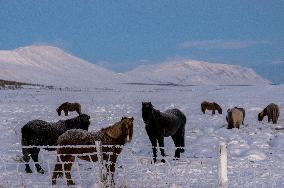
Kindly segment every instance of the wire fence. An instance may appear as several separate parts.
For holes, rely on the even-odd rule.
[[[182,156],[178,161],[169,156],[165,157],[165,163],[160,162],[153,164],[150,145],[137,145],[135,147],[124,146],[121,154],[120,154],[116,164],[116,171],[114,177],[115,183],[115,187],[140,188],[147,187],[174,187],[219,187],[218,165],[220,164],[218,152],[218,143],[210,148],[216,151],[214,155],[210,156],[198,156],[194,155],[188,156]],[[20,146],[8,151],[5,155],[1,155],[0,162],[0,187],[52,187],[52,177],[57,158],[56,151],[45,151],[46,146],[36,146],[41,149],[39,158],[39,162],[45,171],[44,175],[37,173],[32,160],[30,162],[33,173],[29,174],[25,172],[25,163],[18,157],[22,155],[21,147]],[[236,160],[230,159],[227,166],[228,176],[228,187],[284,187],[284,166],[282,162],[277,163],[273,161],[252,161],[244,159],[240,161]],[[74,154],[77,158],[73,163],[72,171],[72,178],[77,187],[105,187],[110,184],[102,184],[102,176],[105,172],[102,168],[102,163],[98,162],[89,162],[79,159],[79,154]],[[67,187],[66,182],[66,176],[58,179],[55,187]],[[76,148],[85,147],[99,147],[95,145],[93,146],[71,146]],[[47,147],[56,149],[63,146],[49,146]],[[165,148],[172,151],[176,148]],[[92,154],[102,155],[97,152]],[[204,147],[200,145],[200,150]],[[32,148],[34,146],[26,146]]]
[[[119,156],[116,166],[116,171],[114,176],[116,187],[168,187],[175,186],[188,187],[185,185],[189,185],[192,187],[216,187],[218,182],[217,171],[217,162],[216,158],[209,158],[183,157],[178,160],[173,160],[173,157],[165,156],[165,163],[159,162],[153,164],[152,157],[152,153],[138,152],[144,149],[149,151],[150,145],[140,145],[137,153],[137,148],[124,146],[122,152]],[[51,187],[51,180],[56,162],[56,152],[41,150],[39,157],[39,162],[45,171],[43,175],[35,172],[34,161],[30,160],[30,165],[32,169],[33,173],[29,174],[25,173],[25,163],[17,156],[21,156],[21,148],[10,149],[7,156],[13,156],[9,158],[5,158],[1,157],[0,162],[0,185],[7,187]],[[92,163],[79,159],[77,154],[73,154],[77,157],[73,164],[72,171],[72,178],[77,186],[84,187],[101,187],[101,169],[102,165],[98,162]],[[57,180],[57,187],[66,187],[66,180],[64,176]],[[43,149],[47,148],[47,146],[36,146],[38,148]],[[48,146],[48,148],[58,148],[62,146]],[[74,146],[77,147],[96,147],[96,145],[92,146]],[[33,146],[24,146],[27,148],[32,148]],[[169,148],[173,150],[176,148]]]

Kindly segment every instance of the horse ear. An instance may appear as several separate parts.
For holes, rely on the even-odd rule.
[[[132,116],[131,118],[132,122],[134,119]]]
[[[122,120],[123,120],[127,118],[123,116],[121,119]]]

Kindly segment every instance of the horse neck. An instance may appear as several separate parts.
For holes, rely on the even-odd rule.
[[[117,122],[113,125],[106,128],[103,128],[102,130],[107,136],[108,137],[112,140],[112,144],[117,145],[123,145],[127,142],[124,140],[126,140],[125,136],[127,136],[123,134],[122,129],[123,124],[120,120],[119,122]]]
[[[152,112],[153,116],[157,117],[158,116],[162,115],[164,113],[158,110],[153,108],[153,111]]]
[[[266,116],[267,114],[267,110],[268,112],[267,108],[267,106],[262,112],[263,116]]]
[[[67,130],[71,129],[76,128],[76,122],[75,124],[76,118],[77,117],[74,118],[65,120],[65,129]]]

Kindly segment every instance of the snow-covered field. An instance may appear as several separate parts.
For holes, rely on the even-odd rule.
[[[26,174],[22,165],[17,166],[9,163],[18,163],[14,160],[21,155],[20,148],[20,128],[31,119],[40,119],[48,121],[56,121],[67,118],[58,116],[55,110],[57,106],[66,101],[72,102],[76,101],[81,103],[83,112],[91,115],[91,123],[90,130],[99,129],[120,120],[121,116],[133,116],[135,119],[133,141],[124,148],[120,156],[115,176],[117,186],[124,185],[128,187],[217,187],[218,144],[222,141],[226,143],[228,148],[228,165],[229,187],[284,187],[284,130],[275,130],[284,126],[282,113],[284,109],[284,85],[250,86],[190,86],[186,87],[164,86],[148,86],[122,85],[120,89],[73,91],[38,89],[0,90],[0,187],[50,187],[50,176],[48,172],[43,175],[37,173]],[[178,162],[171,160],[174,154],[173,141],[169,138],[165,139],[166,154],[168,154],[167,163],[149,164],[152,154],[149,141],[144,126],[141,115],[141,101],[151,101],[157,109],[164,110],[175,106],[180,109],[187,115],[186,136],[186,151]],[[79,165],[81,175],[77,175],[78,169],[74,166],[73,173],[74,182],[83,187],[96,187],[98,179],[98,163],[93,166],[89,163]],[[235,129],[230,130],[226,129],[226,122],[225,118],[227,109],[236,106],[244,107],[246,111],[245,124],[239,130]],[[278,104],[280,108],[280,119],[277,125],[267,123],[266,117],[263,122],[257,122],[257,114],[267,105],[272,102]],[[220,104],[223,109],[223,114],[213,116],[208,111],[204,116],[200,109],[200,103],[205,100],[214,101]],[[45,170],[54,170],[55,152],[41,151],[40,160]],[[68,117],[74,117],[76,113],[71,113]],[[57,183],[63,185],[62,180]]]

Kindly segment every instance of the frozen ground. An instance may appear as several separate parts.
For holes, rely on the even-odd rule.
[[[284,109],[284,85],[276,86],[197,86],[185,87],[163,86],[123,86],[119,89],[107,90],[72,91],[37,89],[7,90],[0,90],[0,187],[50,187],[50,181],[49,172],[43,175],[35,173],[31,174],[26,174],[21,164],[17,170],[15,165],[9,163],[16,163],[15,159],[22,154],[19,150],[20,136],[20,128],[28,121],[34,119],[40,119],[48,121],[57,121],[67,117],[58,117],[55,110],[58,105],[66,101],[76,101],[81,103],[83,112],[91,115],[91,124],[90,129],[99,129],[120,120],[121,116],[131,116],[135,117],[134,133],[132,142],[126,146],[120,156],[116,176],[117,186],[125,184],[129,187],[170,187],[174,185],[184,187],[216,187],[217,181],[218,143],[222,141],[227,143],[228,149],[228,165],[229,187],[284,187],[284,130],[275,130],[284,126],[282,113]],[[166,164],[159,163],[154,165],[150,164],[150,158],[152,154],[149,141],[145,131],[141,115],[141,101],[151,101],[157,109],[164,110],[175,106],[180,109],[187,115],[186,136],[186,151],[178,162],[172,160],[174,152],[173,144],[170,138],[165,139],[166,152],[169,156]],[[96,187],[98,179],[98,165],[84,164],[80,161],[81,175],[76,174],[78,168],[73,168],[73,177],[76,183],[82,187]],[[227,109],[235,106],[245,107],[246,111],[245,125],[239,129],[227,130],[225,118]],[[262,122],[257,122],[257,115],[265,106],[272,102],[277,103],[280,107],[280,119],[277,125],[267,123],[267,119]],[[214,101],[220,104],[223,109],[223,114],[212,116],[208,111],[204,116],[200,109],[200,104],[203,100]],[[53,169],[55,160],[55,152],[41,151],[40,160],[46,170]],[[72,118],[76,113],[70,113]],[[63,181],[57,182],[62,185]]]

